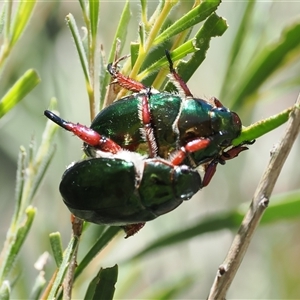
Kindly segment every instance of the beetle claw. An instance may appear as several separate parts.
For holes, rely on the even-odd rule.
[[[138,223],[134,224],[131,224],[123,226],[120,227],[123,228],[126,234],[125,239],[127,239],[129,237],[134,235],[135,234],[144,227],[145,223]]]

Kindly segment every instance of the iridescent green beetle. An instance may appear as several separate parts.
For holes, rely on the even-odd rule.
[[[233,158],[248,147],[243,146],[231,147],[232,140],[240,135],[242,126],[239,116],[225,107],[215,97],[208,101],[193,97],[187,86],[174,69],[169,52],[166,52],[172,78],[180,94],[159,92],[127,77],[117,71],[117,62],[107,65],[115,83],[135,93],[114,103],[100,112],[93,121],[90,128],[82,125],[65,121],[49,111],[44,111],[47,117],[65,129],[72,132],[84,141],[84,151],[90,158],[69,167],[64,174],[60,186],[60,191],[65,203],[73,214],[82,219],[99,224],[121,225],[129,236],[136,232],[147,222],[176,208],[184,200],[188,200],[198,191],[209,183],[216,169],[218,163],[224,164],[226,160]],[[204,166],[205,173],[202,181],[196,169],[200,165]]]

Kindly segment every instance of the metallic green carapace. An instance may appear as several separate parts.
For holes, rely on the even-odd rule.
[[[161,159],[145,159],[138,155],[136,163],[120,159],[100,158],[88,159],[74,164],[65,171],[59,188],[65,203],[73,214],[87,221],[99,224],[107,224],[120,226],[145,222],[149,221],[176,208],[185,200],[190,199],[201,187],[201,177],[197,172],[185,166],[173,166]],[[137,169],[139,165],[141,169],[141,175]]]
[[[151,94],[151,97],[148,98],[155,140],[158,146],[157,155],[162,158],[168,159],[172,153],[189,142],[199,138],[206,138],[210,139],[210,145],[204,149],[189,154],[184,163],[193,167],[197,166],[212,159],[224,149],[231,145],[232,140],[240,135],[242,125],[237,115],[224,107],[218,107],[214,104],[202,99],[192,98],[184,99],[174,94],[164,93]],[[142,126],[139,111],[142,99],[145,93],[141,93],[132,95],[115,102],[111,105],[100,112],[92,122],[91,128],[100,134],[113,140],[123,148],[143,154],[148,154],[148,146],[140,130]],[[92,147],[86,144],[85,151],[88,156],[94,156]]]

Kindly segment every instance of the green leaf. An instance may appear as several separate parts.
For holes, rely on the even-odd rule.
[[[50,243],[53,253],[57,267],[58,267],[61,265],[63,258],[63,253],[61,237],[59,232],[54,232],[56,233],[52,233],[49,235],[50,241]]]
[[[84,48],[82,40],[77,27],[76,22],[72,14],[68,14],[66,17],[66,20],[67,24],[69,27],[74,40],[75,44],[79,57],[83,71],[85,79],[85,81],[89,83],[90,81],[90,79],[88,69],[88,65],[86,53]]]
[[[66,250],[64,254],[63,260],[59,268],[56,276],[50,291],[47,299],[55,299],[58,294],[60,288],[64,279],[64,276],[68,268],[69,264],[70,261],[78,245],[79,240],[75,237],[72,237]]]
[[[2,283],[9,275],[13,268],[15,261],[24,242],[30,229],[35,216],[36,210],[36,208],[29,206],[26,210],[26,218],[22,225],[18,227],[15,235],[10,235],[10,238],[13,239],[10,243],[9,246],[3,254],[4,254],[4,259],[3,257],[2,263],[0,267],[0,283]]]
[[[14,46],[14,45],[20,37],[24,29],[27,24],[32,12],[36,2],[36,0],[32,0],[28,1],[26,0],[22,0],[21,2],[20,0],[13,22],[13,27],[12,25],[10,44],[10,48]]]
[[[11,224],[11,227],[15,228],[17,227],[18,217],[21,213],[20,211],[22,204],[22,200],[23,190],[25,179],[25,173],[24,171],[26,167],[25,166],[26,151],[24,147],[22,146],[21,145],[18,158],[16,182],[15,197],[15,208],[14,213]]]
[[[45,271],[41,271],[36,278],[36,279],[31,292],[30,297],[29,299],[34,300],[39,300],[40,298],[40,296],[45,286],[47,281],[46,280],[44,276]]]
[[[133,66],[135,63],[137,59],[139,51],[139,43],[136,43],[132,42],[130,46],[130,53],[131,65]]]
[[[194,46],[197,50],[187,62],[180,62],[177,67],[177,71],[185,82],[187,82],[205,59],[207,51],[209,48],[211,39],[214,37],[222,36],[225,31],[227,30],[228,26],[226,20],[213,13],[205,22],[198,32],[196,34],[194,40]]]
[[[33,163],[32,170],[33,173],[30,191],[27,196],[30,200],[34,197],[37,190],[47,170],[57,148],[52,144],[54,136],[58,128],[58,126],[51,121],[49,119],[46,124],[46,127],[43,133],[42,137],[42,141],[35,156]]]
[[[236,146],[240,144],[245,141],[250,141],[254,140],[267,133],[275,129],[285,123],[289,118],[290,114],[293,109],[300,109],[296,107],[291,107],[287,109],[278,114],[257,122],[249,126],[243,128],[242,131],[241,135],[237,138],[233,140],[232,145]]]
[[[177,71],[186,83],[206,57],[206,53],[209,47],[210,41],[212,37],[221,36],[226,30],[228,26],[225,20],[213,13],[205,22],[201,28],[196,34],[194,38],[190,39],[170,53],[172,58],[174,62],[183,58],[190,53],[194,53],[190,59],[186,62],[181,61],[177,67]],[[140,80],[148,76],[155,71],[159,69],[168,65],[168,62],[165,57],[158,60],[139,74],[138,79]],[[164,89],[168,90],[172,89],[171,85],[167,85]]]
[[[180,299],[179,295],[184,293],[195,281],[195,276],[185,276],[179,280],[175,281],[170,284],[162,284],[164,288],[161,288],[155,291],[155,288],[151,287],[151,294],[141,298],[146,299],[158,299],[165,300]]]
[[[25,161],[26,154],[24,148],[21,148],[18,167],[17,177],[16,200],[16,206],[10,227],[7,234],[7,238],[1,256],[2,258],[0,268],[0,283],[7,278],[14,265],[15,260],[24,242],[33,221],[35,215],[36,209],[31,206],[34,195],[41,181],[47,167],[53,154],[53,147],[51,145],[50,139],[52,139],[57,126],[53,124],[48,124],[44,133],[42,141],[36,156],[33,156],[33,150],[29,150],[28,160],[26,164]]]
[[[118,39],[121,43],[120,48],[120,53],[121,53],[126,41],[126,37],[127,35],[129,22],[131,18],[130,5],[130,1],[126,0],[121,16],[120,15],[120,20],[117,27],[113,41],[112,46],[109,53],[108,61],[111,62],[115,59],[114,58],[116,50],[116,46],[118,42]]]
[[[300,190],[295,190],[282,194],[276,195],[270,199],[271,203],[270,205],[262,217],[261,224],[269,224],[277,221],[286,220],[291,220],[295,218],[299,218],[300,214]]]
[[[192,226],[157,239],[157,240],[152,243],[133,257],[133,259],[141,257],[153,251],[181,242],[188,240],[194,237],[205,233],[217,231],[226,228],[232,229],[238,226],[242,220],[243,216],[241,213],[235,211],[228,213],[222,213],[211,216],[207,218]]]
[[[89,5],[90,23],[92,39],[96,39],[98,26],[99,8],[99,0],[89,0]]]
[[[131,16],[130,8],[130,4],[128,0],[126,0],[118,25],[108,57],[108,61],[109,63],[114,61],[114,58],[116,51],[117,44],[120,42],[120,53],[122,52],[122,48],[124,47],[128,30],[128,26]],[[100,78],[103,78],[103,80],[100,80],[101,93],[100,100],[100,110],[103,108],[106,91],[106,87],[108,86],[111,79],[110,73],[106,72],[106,68],[102,68],[100,75]]]
[[[82,10],[84,15],[86,14],[86,9],[85,0],[78,0],[80,5],[81,9]]]
[[[7,2],[3,5],[2,6],[0,12],[0,34],[4,33],[3,32],[4,27],[5,23],[5,16],[7,9]]]
[[[231,101],[232,110],[238,110],[240,106],[247,103],[251,100],[250,96],[258,92],[259,87],[276,71],[285,66],[298,57],[300,46],[300,22],[286,28],[283,32],[279,41],[264,48],[257,56],[253,58],[246,72],[244,72],[242,78],[239,79],[238,84],[232,93],[228,97]]]
[[[10,295],[11,291],[9,281],[3,281],[0,288],[0,300],[8,300],[10,299]]]
[[[202,1],[200,5],[197,6],[186,14],[181,18],[175,22],[158,36],[154,39],[153,45],[157,45],[165,41],[175,35],[187,29],[204,20],[211,14],[215,11],[221,2],[220,0],[208,1]]]
[[[196,224],[160,238],[150,244],[143,250],[134,255],[131,259],[139,258],[154,251],[185,241],[205,233],[226,229],[234,229],[239,227],[249,206],[249,202],[248,204],[243,204],[235,210],[225,213],[225,212],[216,214],[201,220]],[[285,194],[272,197],[269,206],[262,219],[261,224],[270,224],[270,223],[282,220],[289,220],[300,216],[300,189],[292,192]]]
[[[122,228],[115,226],[111,226],[103,233],[92,247],[80,263],[76,269],[74,279],[76,279],[82,272],[86,267],[102,249],[106,246],[108,242],[114,238],[119,232]]]
[[[99,272],[95,278],[93,279],[89,285],[87,292],[84,299],[103,300],[108,300],[113,299],[114,294],[115,290],[115,285],[117,281],[118,273],[118,267],[116,264],[114,267],[108,268],[104,268],[106,269],[101,268]]]
[[[235,37],[233,44],[232,44],[228,60],[227,68],[226,69],[226,73],[224,77],[224,82],[220,94],[220,98],[223,99],[229,89],[229,87],[232,83],[231,78],[234,82],[236,79],[234,77],[235,73],[233,70],[235,67],[236,59],[238,56],[242,47],[249,36],[247,34],[251,26],[251,17],[253,16],[253,12],[254,6],[256,1],[247,1],[245,4],[247,5],[244,12],[243,16],[241,18],[241,22],[238,27],[238,30]]]
[[[4,115],[11,109],[29,93],[40,81],[40,79],[36,71],[31,69],[27,71],[26,71],[23,76],[18,79],[18,80],[3,97],[1,100],[0,105],[0,118]]]

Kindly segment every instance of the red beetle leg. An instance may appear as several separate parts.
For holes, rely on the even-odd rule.
[[[157,155],[157,149],[158,149],[156,141],[154,134],[154,131],[152,125],[151,115],[149,103],[149,97],[146,93],[142,95],[142,100],[139,106],[139,117],[142,124],[143,124],[143,128],[141,128],[141,132],[144,138],[148,145],[149,152],[148,154],[150,158],[156,157]]]
[[[209,100],[212,101],[215,105],[217,107],[221,107],[219,108],[224,107],[222,103],[219,101],[221,100],[219,100],[215,97],[213,97]]]
[[[69,122],[66,125],[66,129],[72,132],[87,144],[105,152],[109,152],[115,154],[121,150],[121,147],[112,140],[101,135],[97,132],[90,128],[80,124],[76,124]]]
[[[216,171],[217,166],[218,162],[219,161],[213,160],[205,167],[205,173],[202,182],[202,188],[208,185],[210,182]]]
[[[203,187],[207,186],[210,182],[216,171],[216,170],[218,163],[223,164],[225,164],[225,161],[228,160],[232,159],[238,156],[240,152],[247,150],[248,148],[244,146],[237,146],[228,150],[227,152],[223,152],[219,157],[211,161],[205,168],[205,172],[202,183],[202,187]]]
[[[61,127],[73,133],[77,136],[87,144],[105,152],[109,152],[114,154],[120,151],[121,147],[112,140],[101,135],[99,133],[88,127],[77,123],[77,124],[70,122],[64,120],[50,111],[46,110],[44,113],[46,117],[47,117]]]
[[[135,92],[140,92],[148,89],[146,86],[141,83],[121,74],[117,69],[117,63],[121,60],[119,60],[114,63],[112,63],[108,64],[107,69],[108,71],[115,80],[111,83],[117,83],[122,87],[130,91]]]
[[[183,162],[186,157],[188,153],[192,153],[206,148],[210,143],[210,140],[208,139],[196,139],[189,142],[184,146],[179,149],[171,159],[171,163],[174,165],[179,165]]]
[[[235,147],[234,147],[223,153],[222,152],[221,158],[224,160],[228,160],[232,159],[236,157],[243,151],[248,150],[248,147],[244,146],[237,146]]]
[[[123,228],[126,234],[125,239],[126,239],[131,236],[135,234],[144,227],[145,223],[139,223],[135,224],[130,224],[123,226],[120,227]]]
[[[189,97],[193,97],[193,96],[188,87],[184,81],[179,75],[176,71],[173,66],[173,62],[171,58],[170,52],[167,50],[165,50],[165,52],[167,59],[169,63],[169,68],[170,72],[173,77],[174,81],[173,82],[178,90],[178,92],[180,92],[182,91],[185,96]]]

